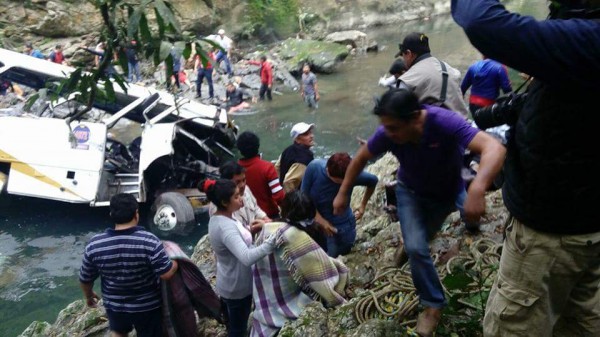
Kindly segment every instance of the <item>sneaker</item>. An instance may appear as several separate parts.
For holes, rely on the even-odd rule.
[[[441,309],[436,308],[426,307],[419,315],[417,320],[417,324],[415,330],[418,335],[422,337],[433,337],[433,335],[441,318]]]

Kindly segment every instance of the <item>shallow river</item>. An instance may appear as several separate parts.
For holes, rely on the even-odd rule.
[[[462,31],[448,15],[417,22],[412,22],[399,26],[379,28],[364,31],[379,42],[380,52],[349,57],[336,74],[327,75],[317,74],[321,97],[320,107],[316,112],[310,111],[304,106],[299,94],[290,92],[274,96],[274,101],[257,104],[257,114],[233,117],[240,130],[254,130],[261,138],[261,150],[265,159],[275,159],[284,148],[291,143],[289,132],[293,124],[302,121],[315,124],[316,157],[321,157],[340,151],[354,152],[357,148],[356,137],[367,138],[376,126],[377,121],[371,114],[373,97],[381,94],[384,89],[377,87],[377,81],[389,68],[401,37],[410,31],[423,31],[429,35],[433,55],[449,63],[463,72],[480,56],[469,43]],[[71,205],[46,201],[2,196],[0,200],[0,337],[15,337],[34,320],[54,322],[59,311],[73,301],[81,297],[77,279],[77,274],[84,245],[92,235],[111,225],[106,208],[92,209],[84,205]],[[546,0],[511,1],[510,8],[541,18],[545,15]],[[189,237],[173,239],[190,254],[199,238],[206,233],[206,223],[199,225]],[[519,82],[516,72],[512,71],[513,85]]]

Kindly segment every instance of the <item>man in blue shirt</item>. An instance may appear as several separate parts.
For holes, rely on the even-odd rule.
[[[138,48],[136,40],[131,40],[129,44],[125,49],[125,54],[127,59],[128,65],[128,82],[133,83],[140,82],[142,80],[140,70],[140,66],[139,59],[137,53],[137,48]],[[135,75],[135,82],[133,79]]]
[[[483,54],[517,70],[533,76],[526,100],[513,127],[504,173],[503,200],[510,213],[498,276],[489,296],[483,325],[485,336],[597,336],[600,329],[600,224],[596,210],[600,202],[600,155],[597,138],[598,93],[600,89],[600,0],[555,0],[550,2],[550,20],[541,20],[509,12],[496,0],[451,0],[453,18],[464,30],[473,45]]]
[[[42,52],[38,49],[34,49],[31,43],[29,42],[25,44],[24,53],[27,55],[37,58],[41,59],[45,59],[45,57]]]
[[[342,214],[348,203],[348,193],[367,162],[378,155],[390,151],[399,161],[398,181],[396,193],[398,214],[405,250],[408,255],[413,282],[421,303],[426,309],[418,316],[416,332],[423,336],[432,336],[441,317],[441,310],[446,304],[443,289],[430,255],[429,242],[440,228],[448,215],[456,209],[456,200],[460,198],[466,220],[476,223],[485,212],[485,193],[502,166],[506,150],[499,142],[489,135],[473,127],[459,114],[436,106],[420,105],[415,94],[404,89],[391,89],[383,95],[374,110],[381,124],[365,145],[361,147],[349,166],[338,193],[333,202],[334,214]],[[471,183],[467,195],[461,173],[463,155],[466,148],[481,155],[480,167],[477,175]]]
[[[108,317],[110,329],[114,336],[126,336],[134,327],[138,337],[162,337],[161,318],[160,279],[169,280],[177,271],[177,262],[169,260],[162,243],[156,236],[137,225],[139,219],[138,204],[133,195],[121,193],[112,197],[110,201],[110,215],[115,224],[114,229],[108,229],[103,233],[95,235],[86,246],[79,277],[81,287],[88,307],[96,307],[99,297],[93,290],[93,283],[99,276],[101,280],[102,300]]]
[[[367,186],[360,207],[354,212],[348,207],[340,214],[334,215],[332,204],[333,200],[338,193],[351,159],[347,153],[335,153],[326,161],[322,159],[314,160],[307,166],[301,186],[302,191],[310,196],[317,210],[316,220],[322,227],[327,237],[327,254],[332,257],[348,254],[353,246],[356,238],[356,220],[361,219],[369,199],[372,195],[378,182],[378,178],[374,175],[364,171],[357,176],[353,186]],[[348,200],[352,193],[352,188],[348,192]]]
[[[461,91],[464,96],[466,92],[471,87],[469,99],[469,109],[472,114],[479,109],[494,104],[499,95],[500,88],[506,94],[512,92],[512,88],[506,68],[501,64],[484,56],[483,60],[480,60],[471,65],[461,83]]]

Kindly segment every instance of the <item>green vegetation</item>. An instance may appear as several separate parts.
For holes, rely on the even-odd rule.
[[[251,33],[260,35],[263,34],[268,35],[273,34],[279,37],[288,37],[299,30],[297,17],[299,10],[298,0],[248,0],[248,14],[246,17],[246,25]]]
[[[449,272],[442,281],[447,293],[448,305],[444,310],[442,323],[437,330],[438,336],[451,336],[478,337],[483,335],[482,326],[486,303],[490,293],[491,288],[496,277],[499,264],[501,245],[495,244],[488,239],[482,239],[471,245],[471,256],[459,256],[448,261],[447,268]]]

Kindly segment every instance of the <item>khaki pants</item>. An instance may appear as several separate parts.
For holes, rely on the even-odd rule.
[[[532,230],[513,218],[508,226],[497,279],[491,291],[487,304],[484,322],[484,336],[600,336],[600,232],[583,235],[554,235]]]

